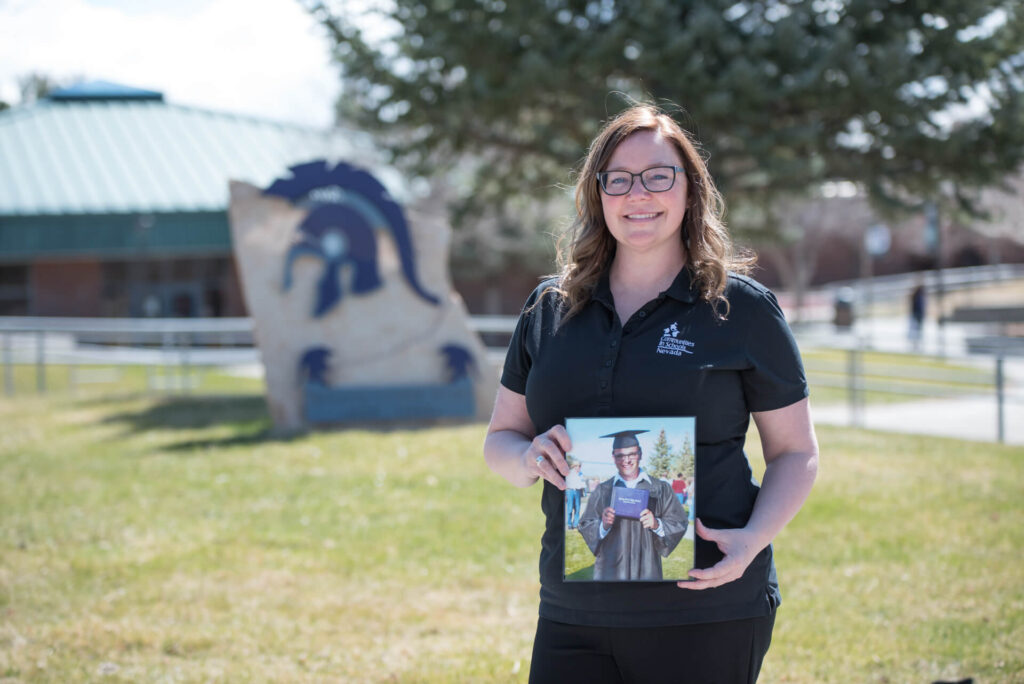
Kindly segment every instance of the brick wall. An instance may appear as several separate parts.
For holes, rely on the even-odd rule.
[[[102,274],[100,262],[93,260],[81,261],[37,261],[32,264],[30,271],[30,314],[40,316],[101,316],[100,305],[102,286]]]

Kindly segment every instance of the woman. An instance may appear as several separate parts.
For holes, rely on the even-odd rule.
[[[519,487],[544,479],[542,506],[547,518],[541,553],[541,599],[530,682],[755,681],[770,640],[779,595],[769,543],[803,505],[817,470],[817,445],[810,419],[805,376],[796,346],[773,294],[741,273],[749,263],[734,256],[722,219],[722,201],[692,141],[670,117],[650,106],[635,105],[609,122],[591,145],[576,186],[577,214],[559,276],[541,284],[529,298],[511,343],[483,450],[489,467]],[[688,581],[673,583],[563,583],[563,496],[570,440],[563,426],[565,417],[691,415],[696,417],[696,471],[701,490],[697,524],[697,561]],[[752,480],[742,444],[752,415],[761,438],[767,468],[760,489]]]

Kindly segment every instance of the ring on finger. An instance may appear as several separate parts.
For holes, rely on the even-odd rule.
[[[535,462],[539,465],[543,462],[544,462],[545,458],[543,455],[539,455],[535,458]]]

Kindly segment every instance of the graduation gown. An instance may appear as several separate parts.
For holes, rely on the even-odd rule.
[[[631,580],[663,580],[661,558],[669,556],[683,537],[687,528],[687,514],[668,483],[658,479],[638,483],[637,488],[651,490],[648,507],[664,527],[665,537],[658,536],[654,531],[643,528],[639,520],[617,517],[611,529],[604,539],[600,538],[601,517],[605,508],[609,506],[615,476],[598,485],[588,499],[586,509],[579,521],[578,530],[595,556],[594,580],[614,581]]]

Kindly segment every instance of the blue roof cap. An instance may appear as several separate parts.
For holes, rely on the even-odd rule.
[[[165,99],[163,93],[156,91],[141,89],[105,81],[98,80],[80,83],[53,91],[48,95],[48,99],[56,101],[94,101],[107,100],[156,101],[161,102]]]

